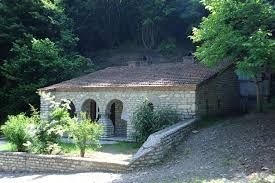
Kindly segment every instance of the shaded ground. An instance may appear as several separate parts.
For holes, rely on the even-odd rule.
[[[199,129],[199,132],[190,136],[187,141],[178,146],[177,151],[161,165],[125,175],[121,178],[126,182],[171,182],[171,180],[175,182],[185,182],[199,180],[216,180],[223,179],[230,180],[233,182],[244,181],[249,179],[248,175],[253,176],[253,173],[266,171],[267,174],[275,174],[275,111],[274,113],[255,115],[248,115],[242,118],[230,119],[207,128]],[[275,176],[274,180],[271,182],[275,182]]]
[[[29,182],[31,179],[34,182],[71,182],[75,181],[88,182],[112,182],[119,183],[123,182],[140,183],[150,183],[165,182],[169,183],[192,182],[199,183],[202,179],[206,182],[230,182],[234,183],[241,182],[258,183],[275,182],[275,111],[274,113],[255,115],[248,115],[241,118],[229,119],[206,128],[199,129],[197,133],[192,134],[187,140],[177,147],[177,150],[172,153],[169,158],[166,158],[163,164],[149,168],[125,174],[96,173],[63,175],[28,175],[20,174],[14,175],[0,174],[0,182],[6,183]]]

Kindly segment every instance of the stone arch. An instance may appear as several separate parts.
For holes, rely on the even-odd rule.
[[[66,99],[65,100],[61,100],[60,104],[62,105],[66,103],[70,105],[66,107],[68,107],[68,112],[71,118],[73,118],[77,116],[76,112],[76,108],[75,105],[72,100]]]
[[[98,119],[99,108],[96,101],[92,99],[86,99],[83,103],[81,107],[81,111],[86,113],[87,114],[87,118],[88,117],[93,121],[97,121]]]
[[[124,109],[125,106],[124,106],[122,101],[117,99],[112,99],[107,105],[106,110],[106,114],[108,114],[108,117],[112,122],[113,127],[114,131],[114,136],[117,137],[126,137],[127,135],[127,121],[123,119],[122,120],[122,116]]]

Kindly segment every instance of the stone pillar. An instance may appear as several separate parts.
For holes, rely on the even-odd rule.
[[[134,127],[132,123],[132,115],[131,113],[127,113],[127,115],[125,114],[123,115],[123,119],[127,121],[127,141],[135,141],[134,134]]]
[[[40,116],[41,120],[43,120],[48,121],[49,119],[50,108],[50,104],[42,95],[40,98]]]
[[[98,122],[104,126],[104,129],[103,138],[109,138],[114,136],[114,127],[111,120],[109,119],[109,115],[108,115],[104,113],[100,113],[99,115],[100,115],[99,121]]]

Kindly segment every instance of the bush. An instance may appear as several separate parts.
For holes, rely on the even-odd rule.
[[[50,116],[50,121],[42,121],[40,118],[39,123],[38,123],[31,126],[28,129],[31,138],[26,145],[27,146],[29,151],[40,154],[56,154],[60,152],[61,150],[60,146],[58,144],[61,137],[62,137],[66,130],[66,126],[74,119],[70,118],[70,115],[67,108],[67,103],[65,103],[61,105],[57,104],[54,106]]]
[[[30,139],[30,135],[27,130],[28,126],[31,124],[32,120],[32,119],[26,116],[24,115],[26,114],[20,114],[16,116],[8,116],[8,119],[5,124],[1,127],[1,131],[2,131],[4,135],[10,143],[15,145],[18,152],[24,152],[27,150],[25,146],[23,145]]]
[[[99,147],[100,147],[99,140],[99,139],[103,132],[103,126],[94,122],[91,122],[91,119],[87,118],[85,113],[82,113],[81,116],[81,120],[78,122],[76,119],[71,121],[71,123],[69,125],[68,130],[69,136],[73,138],[73,140],[76,145],[80,150],[80,156],[83,157],[84,157],[86,148],[89,146],[95,149]]]
[[[146,141],[147,138],[153,133],[163,129],[169,126],[178,122],[179,121],[179,117],[177,113],[173,110],[168,108],[164,109],[155,109],[155,111],[147,100],[134,112],[133,119],[133,125],[134,123],[136,141],[140,144]]]
[[[27,146],[28,150],[34,153],[43,154],[58,154],[61,150],[60,146],[58,145],[60,138],[64,135],[66,128],[70,121],[75,119],[70,118],[70,115],[68,111],[70,101],[64,100],[60,103],[61,102],[54,102],[53,98],[52,96],[42,93],[39,95],[43,95],[44,98],[50,102],[52,111],[50,115],[50,121],[42,121],[38,112],[34,108],[32,116],[37,122],[28,128],[28,132],[31,137],[29,141],[25,144]]]

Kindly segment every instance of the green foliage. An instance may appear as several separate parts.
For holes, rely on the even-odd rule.
[[[72,121],[77,120],[75,119],[70,118],[70,115],[68,111],[69,107],[69,101],[65,100],[64,99],[61,103],[53,101],[53,97],[52,97],[48,94],[40,93],[40,94],[44,99],[49,101],[51,104],[51,109],[50,120],[48,121],[43,121],[39,118],[39,122],[34,124],[28,128],[28,134],[29,132],[31,138],[29,140],[25,145],[28,149],[29,151],[40,154],[55,154],[60,153],[61,149],[58,143],[60,139],[64,134],[69,123]]]
[[[8,116],[8,120],[6,121],[5,125],[1,126],[1,129],[8,142],[15,145],[16,149],[20,152],[24,152],[26,151],[26,147],[23,145],[30,139],[30,135],[27,130],[27,129],[32,122],[32,119],[26,116],[24,115],[26,114],[20,114],[16,116]]]
[[[39,97],[34,94],[38,88],[65,80],[79,75],[88,67],[88,60],[77,53],[76,50],[77,41],[79,40],[73,32],[73,23],[71,19],[66,16],[63,6],[59,0],[2,0],[0,3],[0,92],[0,108],[1,112],[0,117],[1,121],[6,118],[7,114],[16,114],[22,111],[29,112],[28,104],[31,103],[38,108],[39,101]]]
[[[75,23],[75,30],[80,39],[79,46],[81,53],[86,54],[90,54],[91,51],[96,51],[101,49],[116,48],[128,42],[149,48],[157,48],[162,41],[171,37],[181,43],[186,40],[190,27],[199,23],[201,17],[206,14],[206,12],[198,0],[169,0],[171,1],[163,0],[121,0],[123,1],[115,0],[64,0],[64,4],[67,15],[73,19]]]
[[[163,129],[169,126],[178,122],[179,118],[178,114],[174,110],[170,109],[152,109],[152,107],[148,101],[146,100],[134,113],[133,117],[133,121],[134,127],[136,131],[136,134],[135,134],[137,142],[140,144],[146,141],[147,138],[153,133]]]
[[[241,1],[235,0],[229,1],[223,0],[219,1],[213,0],[204,0],[203,2],[206,7],[211,13],[207,18],[204,18],[198,29],[194,29],[192,38],[194,42],[200,44],[197,48],[196,55],[203,63],[212,66],[217,64],[225,58],[232,60],[236,65],[238,72],[255,79],[263,70],[264,65],[269,67],[275,65],[274,56],[275,43],[274,38],[271,33],[274,29],[275,15],[274,7],[266,1],[262,0],[249,0]]]
[[[103,126],[94,122],[91,122],[91,119],[87,118],[87,114],[83,113],[81,115],[81,120],[79,121],[75,120],[71,120],[69,124],[68,129],[69,137],[70,135],[73,139],[77,147],[79,147],[81,157],[84,157],[86,148],[89,146],[95,149],[101,146],[99,144],[99,139],[103,132]]]
[[[63,56],[63,50],[59,46],[48,39],[37,40],[33,38],[30,45],[22,45],[15,43],[11,52],[14,56],[13,58],[5,62],[1,68],[2,74],[8,82],[8,85],[4,86],[2,90],[4,91],[1,96],[5,98],[7,104],[2,107],[2,111],[7,113],[11,111],[16,112],[28,109],[28,104],[31,103],[37,107],[39,104],[39,96],[35,94],[38,88],[63,81],[72,77],[80,74],[80,72],[87,64],[88,60],[78,55],[67,56]]]

